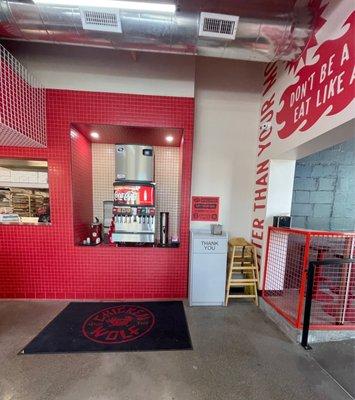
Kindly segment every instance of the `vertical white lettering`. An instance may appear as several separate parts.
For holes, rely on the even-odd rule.
[[[341,61],[340,65],[342,66],[345,61],[349,60],[350,56],[349,55],[349,51],[347,43],[345,43],[343,48]]]
[[[296,93],[292,92],[290,98],[290,107],[292,107],[294,103],[295,99],[295,94]]]
[[[342,73],[338,75],[337,84],[337,94],[341,93],[344,89],[343,84],[343,77],[345,73],[345,71],[342,72]]]
[[[326,77],[326,67],[327,67],[326,63],[322,65],[320,71],[320,83],[322,83]]]
[[[328,64],[328,76],[332,74],[333,72],[332,68],[333,62],[335,55],[334,53],[329,59]]]
[[[311,90],[313,89],[314,81],[315,72],[314,72],[309,76],[310,84],[310,90]]]
[[[349,85],[351,85],[353,82],[355,78],[355,66],[353,69],[352,75],[350,79]]]
[[[331,79],[329,84],[329,88],[327,96],[327,99],[329,99],[334,96],[335,92],[334,94],[334,86],[336,82],[337,78],[333,78],[335,79]]]
[[[309,97],[306,101],[306,114],[308,114],[309,110],[309,108],[311,97]]]

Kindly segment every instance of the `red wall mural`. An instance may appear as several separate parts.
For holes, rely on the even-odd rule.
[[[282,107],[276,116],[277,123],[282,126],[278,131],[278,136],[282,139],[286,139],[298,129],[301,133],[306,131],[316,123],[322,115],[330,116],[338,113],[351,103],[354,98],[355,65],[354,67],[355,33],[354,23],[355,19],[355,11],[347,19],[344,25],[345,33],[338,38],[326,41],[322,43],[312,57],[312,64],[306,65],[297,72],[298,82],[288,87],[283,93],[280,100]]]
[[[252,205],[253,217],[251,230],[252,242],[257,247],[260,264],[263,268],[262,254],[265,254],[265,246],[268,226],[272,221],[272,215],[267,215],[270,164],[270,160],[282,158],[284,154],[349,121],[354,117],[355,77],[354,54],[355,49],[354,2],[344,1],[309,0],[308,4],[314,15],[314,30],[305,48],[298,59],[290,62],[275,62],[265,65],[260,114],[260,126],[257,141],[257,152],[254,196]]]
[[[48,159],[52,226],[28,226],[0,225],[0,298],[73,299],[185,298],[187,294],[191,171],[193,128],[194,102],[193,98],[184,98],[70,91],[64,90],[47,90],[47,113],[48,147],[43,149],[12,147],[0,147],[0,157],[17,157],[39,159]],[[179,248],[152,248],[80,247],[74,245],[73,215],[78,211],[80,203],[75,200],[73,205],[73,190],[83,190],[87,193],[88,184],[83,183],[72,177],[70,125],[72,122],[182,128],[184,132],[182,152],[181,213],[181,244]],[[84,156],[83,160],[77,160],[84,170],[89,167],[88,157]],[[78,222],[76,226],[80,231],[82,224]],[[82,218],[83,223],[89,216]]]

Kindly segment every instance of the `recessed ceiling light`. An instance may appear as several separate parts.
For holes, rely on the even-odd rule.
[[[173,136],[169,135],[170,136],[166,136],[166,138],[165,138],[167,142],[171,143],[174,139]]]
[[[49,5],[65,6],[72,7],[78,7],[85,6],[102,8],[102,7],[122,9],[130,10],[145,11],[167,12],[171,13],[175,13],[176,9],[176,5],[169,3],[156,3],[133,1],[107,0],[34,0],[34,3],[38,4]]]
[[[99,133],[95,132],[91,132],[90,136],[94,139],[99,139],[100,136]]]

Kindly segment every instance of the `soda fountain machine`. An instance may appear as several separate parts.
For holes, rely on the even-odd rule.
[[[154,169],[154,151],[152,146],[138,145],[127,145],[115,145],[115,165],[116,179],[113,184],[114,188],[113,216],[109,235],[111,243],[133,243],[142,244],[149,243],[153,244],[155,240],[155,225],[156,221],[155,196]]]

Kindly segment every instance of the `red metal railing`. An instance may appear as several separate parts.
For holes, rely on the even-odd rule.
[[[270,227],[268,237],[262,296],[266,302],[291,323],[296,328],[302,327],[307,276],[307,269],[310,261],[321,261],[327,259],[349,259],[354,257],[355,239],[355,233],[329,232]],[[312,309],[310,325],[310,329],[355,329],[355,265],[349,264],[340,264],[322,267],[321,262],[315,271],[312,301]]]

